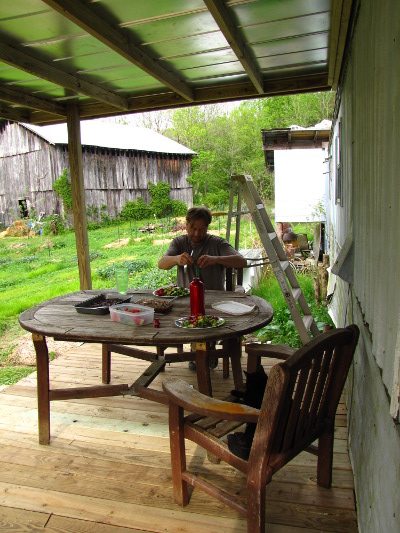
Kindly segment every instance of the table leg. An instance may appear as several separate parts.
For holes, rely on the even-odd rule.
[[[49,363],[48,350],[45,337],[41,335],[33,334],[32,337],[36,353],[37,369],[37,388],[38,410],[38,419],[39,441],[40,444],[49,444],[50,440],[50,412],[49,389]]]
[[[102,383],[107,384],[109,384],[111,380],[111,353],[109,349],[107,344],[102,344]]]
[[[243,389],[244,385],[243,380],[243,374],[240,360],[241,358],[242,347],[241,346],[241,340],[240,336],[228,339],[224,342],[224,346],[230,356],[232,368],[232,372],[234,383],[235,389],[238,390]]]
[[[209,343],[204,342],[202,343],[195,343],[196,349],[196,367],[198,387],[199,392],[208,396],[212,396],[212,390],[210,372],[209,366],[210,354],[210,347]]]

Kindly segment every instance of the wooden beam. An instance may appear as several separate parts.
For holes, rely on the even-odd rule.
[[[221,0],[203,0],[230,46],[242,65],[259,94],[264,94],[264,85],[261,73],[255,64],[244,41],[241,36],[239,31],[231,17],[226,7],[225,3]]]
[[[153,59],[142,51],[140,47],[129,41],[122,31],[114,28],[102,18],[93,12],[88,5],[76,0],[44,0],[45,3],[73,22],[81,28],[129,61],[180,95],[188,101],[194,101],[193,91],[189,86],[163,67]]]
[[[353,0],[334,0],[332,7],[332,19],[329,43],[329,56],[328,60],[329,70],[329,74],[328,81],[334,91],[337,89],[346,41]]]
[[[66,106],[53,102],[13,89],[4,86],[0,88],[0,100],[1,100],[26,107],[48,112],[62,116],[65,120],[66,114]]]
[[[0,60],[6,63],[40,78],[47,80],[55,84],[71,90],[77,93],[81,93],[100,101],[111,105],[124,111],[128,109],[128,100],[75,76],[69,74],[51,65],[13,47],[0,41]]]
[[[77,106],[67,106],[68,147],[72,197],[73,214],[77,253],[80,282],[80,290],[92,289],[91,271],[89,255],[89,248],[87,227],[84,184],[83,177],[82,152],[80,129],[80,118]]]
[[[250,99],[260,97],[251,82],[242,82],[210,87],[203,87],[195,90],[195,101],[193,105],[216,103],[227,101]],[[269,80],[263,97],[318,91],[327,91],[331,89],[327,84],[327,74],[311,75],[313,76]],[[182,98],[171,92],[163,92],[158,94],[146,95],[130,98],[128,113],[132,114],[155,110],[176,108],[190,105]],[[84,103],[79,107],[81,119],[96,118],[110,116],[115,116],[119,114],[114,107],[98,103]],[[60,122],[55,116],[48,113],[32,112],[30,123],[40,125],[52,124]]]
[[[5,106],[0,103],[0,117],[9,120],[19,122],[30,122],[30,114],[25,110],[17,109],[7,106]]]

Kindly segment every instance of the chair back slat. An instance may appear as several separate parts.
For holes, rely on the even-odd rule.
[[[299,418],[302,412],[304,395],[308,380],[309,379],[310,365],[307,365],[302,369],[298,373],[292,376],[291,384],[288,389],[288,395],[292,397],[292,401],[289,416],[283,438],[282,449],[290,448],[294,437],[297,431]]]
[[[315,389],[314,384],[318,379],[321,367],[321,362],[319,358],[315,358],[312,363],[311,370],[308,377],[307,385],[302,402],[302,406],[297,425],[296,434],[295,438],[298,440],[302,438],[307,431],[311,422],[311,425],[314,415],[312,407],[315,402]]]
[[[332,364],[332,359],[333,347],[327,347],[326,349],[321,351],[315,361],[319,364],[320,368],[313,394],[313,398],[310,409],[306,431],[310,431],[317,426],[317,424],[322,422],[324,415],[325,397],[327,388],[329,372],[333,370],[334,365]]]

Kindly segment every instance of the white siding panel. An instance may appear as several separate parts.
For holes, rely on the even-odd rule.
[[[400,124],[400,2],[390,2],[393,11],[390,17],[382,16],[380,3],[370,1],[361,9],[358,25],[362,26],[363,35],[374,35],[374,38],[355,39],[352,48],[352,60],[345,79],[341,110],[341,141],[346,147],[343,160],[344,198],[343,207],[335,208],[335,237],[338,248],[342,247],[352,221],[356,221],[353,226],[354,244],[354,291],[366,324],[370,330],[373,354],[382,372],[382,380],[391,398],[391,414],[395,417],[398,407],[398,393],[399,344],[398,337],[400,290],[399,278],[400,260],[399,233],[400,229],[400,166],[398,153]]]

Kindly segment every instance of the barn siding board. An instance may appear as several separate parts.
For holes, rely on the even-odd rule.
[[[111,217],[118,216],[127,201],[137,200],[140,196],[146,202],[150,201],[148,189],[149,183],[165,182],[171,186],[171,198],[181,200],[191,207],[192,203],[192,188],[187,179],[191,172],[191,155],[182,154],[178,155],[129,150],[121,150],[90,146],[84,146],[82,152],[84,175],[85,197],[87,207],[97,207],[100,212],[102,206],[107,205],[107,215]],[[0,130],[1,139],[0,148],[0,211],[4,212],[5,225],[11,224],[19,215],[18,199],[27,197],[37,213],[44,212],[48,215],[53,213],[62,214],[62,202],[53,192],[53,183],[69,165],[68,150],[66,145],[52,144],[20,124],[3,121]]]

